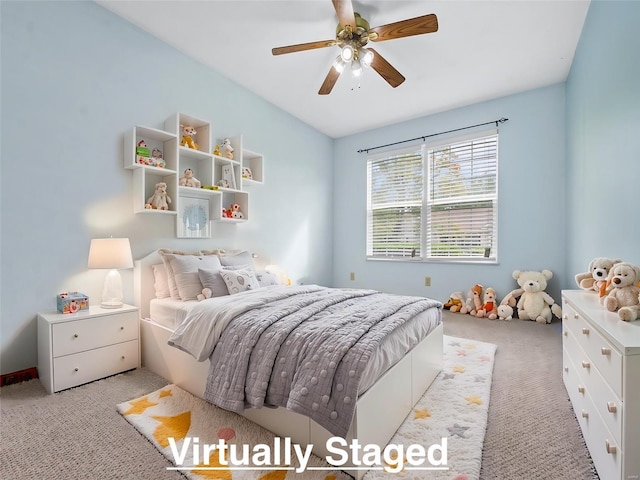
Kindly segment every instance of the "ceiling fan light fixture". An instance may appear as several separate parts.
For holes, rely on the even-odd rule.
[[[356,59],[351,63],[351,72],[353,77],[359,77],[362,75],[363,69],[360,60]]]
[[[333,63],[333,67],[338,73],[342,73],[344,70],[346,63],[343,59],[341,55],[338,55]]]
[[[342,48],[340,56],[344,62],[349,62],[353,60],[355,51],[354,50],[353,46],[349,44],[345,44]]]
[[[374,55],[372,51],[368,49],[364,48],[360,48],[362,49],[359,49],[358,57],[362,65],[366,67],[370,67],[374,59]]]

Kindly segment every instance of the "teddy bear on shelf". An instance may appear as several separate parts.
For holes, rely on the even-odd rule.
[[[237,204],[232,204],[229,209],[231,213],[231,218],[238,219],[243,219],[244,217],[239,205]]]
[[[180,186],[199,188],[201,187],[201,183],[198,179],[194,177],[192,169],[187,168],[184,172],[184,176],[180,178],[179,183]]]
[[[155,193],[150,197],[145,205],[145,209],[169,210],[167,205],[171,203],[171,199],[167,193],[167,184],[164,182],[157,182],[155,188]]]
[[[182,134],[182,139],[180,145],[185,146],[192,149],[197,150],[199,149],[199,145],[195,142],[194,138],[197,134],[197,130],[191,125],[180,125]]]
[[[232,159],[234,158],[234,149],[231,144],[230,140],[228,138],[224,138],[226,139],[223,139],[222,143],[219,149],[222,154],[225,158]]]
[[[497,306],[496,293],[493,288],[490,287],[485,290],[483,298],[483,303],[481,308],[476,312],[476,316],[480,318],[485,317],[492,320],[498,318],[498,311]]]
[[[613,312],[617,311],[621,320],[628,321],[636,320],[640,315],[640,289],[637,285],[640,280],[640,268],[624,261],[613,266],[609,273],[609,284],[606,296],[600,299],[602,303],[608,311]]]
[[[601,298],[606,295],[607,280],[609,272],[614,265],[622,261],[618,259],[611,259],[603,257],[597,257],[592,260],[589,265],[588,272],[577,274],[574,279],[579,287],[584,290],[598,292]]]
[[[518,297],[517,304],[518,317],[523,320],[532,320],[537,322],[546,324],[551,323],[553,314],[560,319],[562,315],[562,311],[560,306],[555,303],[555,301],[545,290],[547,286],[547,281],[553,277],[553,273],[549,270],[545,269],[541,271],[521,271],[517,270],[513,272],[513,277],[521,288],[512,291],[503,299],[502,304],[510,306]]]
[[[477,312],[482,309],[483,302],[482,301],[482,295],[484,288],[481,284],[476,284],[471,288],[470,293],[473,305],[471,310],[468,313],[473,316],[477,316]]]

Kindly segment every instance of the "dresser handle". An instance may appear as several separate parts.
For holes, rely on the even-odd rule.
[[[121,359],[124,360],[125,358],[124,354],[123,356],[122,354]]]
[[[584,394],[585,390],[585,387],[583,386],[578,386],[578,392]]]
[[[563,319],[567,320],[568,319],[568,315],[566,313],[564,316],[563,314]]]
[[[568,366],[565,366],[564,369],[564,371],[568,373],[569,369]]]
[[[79,370],[80,369],[76,367],[75,369],[74,367],[74,372],[78,372]]]
[[[588,335],[589,334],[589,330],[588,328],[584,328],[583,327],[582,332],[584,335]]]
[[[606,347],[602,347],[601,350],[601,354],[607,356],[611,354],[611,349]]]
[[[579,317],[580,316],[576,313],[574,313],[574,319],[578,319]]]
[[[124,326],[122,326],[121,325],[120,330],[124,330]]]
[[[582,410],[581,414],[583,418],[587,418],[588,420],[589,414],[586,410]]]
[[[608,454],[616,454],[616,446],[610,444],[608,439],[606,439],[605,442],[605,447]]]
[[[613,402],[607,402],[607,410],[611,413],[616,413],[617,411],[617,407],[615,403]]]
[[[73,337],[73,338],[77,338],[80,336],[78,334],[74,334]]]
[[[583,368],[589,369],[590,367],[590,362],[586,361],[582,361],[582,364]]]
[[[565,337],[568,336],[568,332],[566,331],[564,331],[563,334]]]

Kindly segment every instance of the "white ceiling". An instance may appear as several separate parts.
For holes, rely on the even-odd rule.
[[[567,77],[589,5],[589,0],[493,0],[427,0],[354,0],[354,9],[370,22],[372,27],[431,13],[438,15],[439,32],[375,43],[376,50],[407,78],[403,84],[393,90],[374,70],[367,69],[357,85],[345,71],[329,96],[319,96],[317,92],[339,50],[331,47],[272,57],[271,48],[334,38],[337,19],[331,0],[280,0],[136,1],[97,0],[103,6],[195,59],[219,71],[227,77],[331,137],[336,138],[454,108],[564,81]]]

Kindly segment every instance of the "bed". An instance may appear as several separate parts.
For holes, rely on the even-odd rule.
[[[299,409],[303,414],[286,407],[231,409],[282,437],[289,437],[296,443],[313,445],[313,452],[322,457],[328,454],[325,442],[338,432],[349,441],[356,438],[361,445],[374,444],[385,446],[416,403],[428,388],[442,368],[442,338],[441,305],[434,301],[429,308],[419,309],[382,339],[358,379],[352,420],[344,431],[320,418],[318,422],[303,408]],[[156,251],[135,262],[134,281],[135,303],[140,308],[142,365],[200,398],[211,396],[210,357],[219,362],[210,350],[195,352],[183,347],[181,335],[190,321],[192,325],[201,325],[193,319],[208,309],[208,305],[235,304],[262,302],[264,297],[292,298],[316,296],[347,295],[350,302],[361,301],[359,297],[369,295],[368,291],[341,289],[327,289],[317,286],[272,286],[249,292],[201,301],[170,298],[157,298],[157,286],[154,270],[164,262],[160,252]],[[365,470],[344,468],[346,472],[359,479],[364,476]],[[195,337],[203,338],[204,334],[197,330]],[[194,356],[200,356],[202,361],[198,361]],[[370,296],[379,299],[379,295]]]

